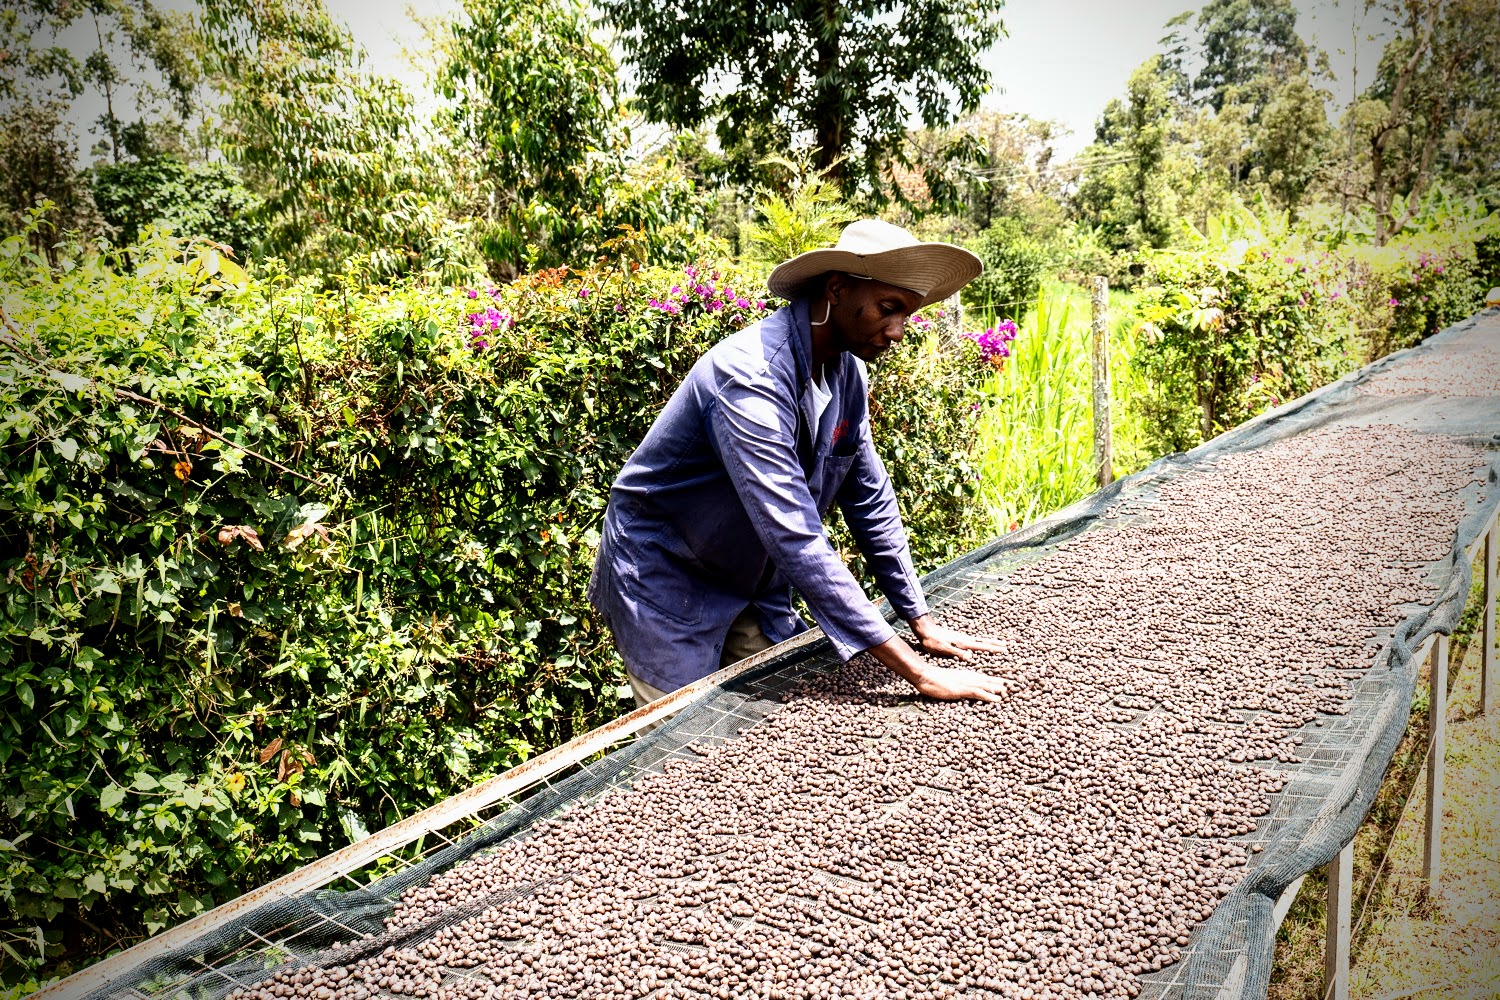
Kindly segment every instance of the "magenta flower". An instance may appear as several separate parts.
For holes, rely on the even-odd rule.
[[[469,314],[468,321],[471,327],[471,335],[488,331],[492,331],[514,327],[515,321],[513,317],[493,306],[489,306],[482,312]]]
[[[996,326],[988,328],[982,332],[965,332],[962,338],[972,340],[980,349],[981,360],[998,368],[1011,354],[1008,344],[1015,339],[1018,331],[1014,322],[1006,319]]]

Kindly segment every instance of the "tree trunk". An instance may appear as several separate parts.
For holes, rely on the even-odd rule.
[[[1371,141],[1372,163],[1372,197],[1376,224],[1375,241],[1377,246],[1383,246],[1393,234],[1391,210],[1394,194],[1385,154],[1391,136],[1400,125],[1405,108],[1406,94],[1428,48],[1443,0],[1408,0],[1407,15],[1414,42],[1412,52],[1398,71],[1385,121],[1376,129]]]
[[[822,0],[820,14],[813,28],[818,34],[814,46],[813,74],[820,82],[814,102],[815,134],[817,143],[816,166],[830,182],[842,188],[848,174],[842,163],[846,143],[842,101],[837,82],[840,77],[840,6],[837,0]]]
[[[120,153],[119,122],[114,112],[112,90],[112,81],[113,67],[106,54],[97,12],[93,11],[92,16],[95,29],[101,66],[100,70],[102,87],[106,103],[106,124],[111,146],[112,162],[117,165],[120,163]]]

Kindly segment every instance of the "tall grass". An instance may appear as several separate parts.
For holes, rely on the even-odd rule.
[[[987,401],[975,424],[974,457],[979,466],[981,498],[991,517],[994,535],[1033,521],[1092,493],[1096,488],[1092,454],[1091,309],[1088,293],[1077,286],[1054,282],[1044,285],[1011,346],[1012,356],[990,381]],[[1110,292],[1110,337],[1114,465],[1118,476],[1138,470],[1150,461],[1140,421],[1126,402],[1141,391],[1141,381],[1131,362],[1135,344],[1131,294]]]

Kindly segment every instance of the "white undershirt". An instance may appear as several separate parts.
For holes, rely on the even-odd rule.
[[[812,433],[813,440],[817,442],[823,417],[831,401],[832,393],[823,380],[823,372],[821,367],[817,376],[809,381],[809,390],[812,394],[815,418]]]

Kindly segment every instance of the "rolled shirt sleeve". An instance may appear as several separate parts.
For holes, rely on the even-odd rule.
[[[722,386],[707,415],[711,440],[770,559],[807,602],[816,620],[843,660],[889,640],[895,633],[873,605],[828,540],[796,452],[797,416],[795,405],[767,377],[741,374],[731,377]],[[894,495],[889,506],[894,517]]]
[[[881,590],[904,621],[911,621],[929,612],[914,566],[891,480],[873,444],[868,424],[861,423],[859,444],[854,462],[837,496],[845,522]]]

